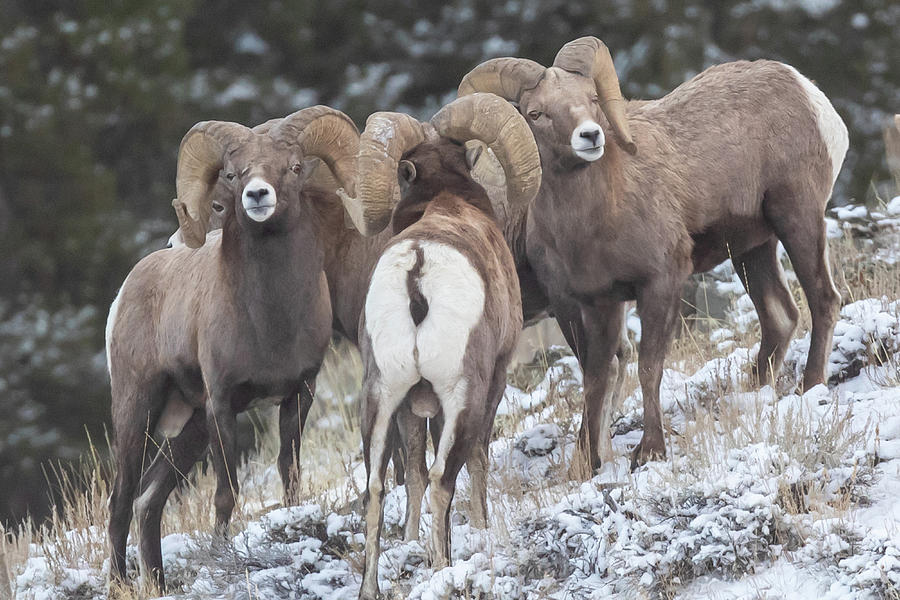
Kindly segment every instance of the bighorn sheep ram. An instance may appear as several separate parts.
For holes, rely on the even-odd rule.
[[[395,413],[408,450],[406,538],[417,537],[426,474],[430,480],[433,521],[430,549],[435,567],[447,566],[450,554],[449,515],[458,472],[467,462],[472,478],[472,519],[485,527],[488,449],[494,416],[505,387],[507,364],[522,326],[520,291],[514,263],[486,193],[469,175],[481,148],[465,151],[464,142],[478,138],[493,150],[506,172],[509,206],[528,205],[540,186],[540,163],[536,145],[525,121],[506,101],[491,94],[476,94],[447,105],[427,125],[397,113],[373,113],[360,139],[358,173],[369,185],[355,185],[370,234],[391,221],[394,234],[373,271],[359,330],[365,372],[362,395],[363,444],[368,477],[366,517],[366,558],[360,598],[376,599],[385,474]],[[429,471],[425,465],[425,418],[441,416],[443,423],[435,445],[435,460]],[[402,192],[399,204],[392,206],[398,173]]]
[[[125,578],[125,548],[135,495],[139,522],[141,559],[158,585],[164,587],[159,531],[162,507],[174,487],[209,445],[217,478],[215,501],[217,528],[224,530],[230,518],[238,489],[235,468],[235,416],[258,397],[283,397],[280,407],[281,450],[278,465],[288,502],[296,497],[295,470],[303,423],[312,400],[313,383],[332,331],[332,312],[324,269],[324,242],[316,205],[338,201],[335,195],[307,185],[309,157],[319,157],[344,185],[352,186],[359,134],[349,117],[324,106],[300,110],[270,127],[252,130],[234,123],[200,122],[185,135],[179,151],[175,207],[187,247],[159,250],[140,261],[128,276],[112,306],[107,325],[107,349],[112,391],[112,417],[117,468],[110,506],[111,573]],[[221,202],[227,211],[222,232],[204,244],[214,199]],[[151,464],[144,470],[144,462],[154,434],[164,438]]]
[[[811,309],[812,335],[803,384],[805,389],[823,382],[839,298],[829,272],[823,214],[848,146],[847,129],[824,94],[792,67],[772,61],[736,62],[713,66],[656,101],[625,102],[608,49],[598,38],[584,37],[563,46],[550,69],[524,58],[497,58],[481,64],[463,78],[458,95],[490,91],[516,103],[529,122],[542,156],[543,178],[539,195],[507,230],[523,283],[536,276],[585,373],[585,407],[579,447],[592,468],[611,457],[605,397],[608,371],[622,325],[622,302],[635,298],[643,326],[638,369],[643,396],[644,434],[633,454],[633,466],[666,454],[658,395],[664,360],[677,318],[682,284],[692,273],[704,271],[731,257],[759,315],[762,338],[755,369],[761,382],[775,375],[781,363],[799,315],[775,254],[779,239],[786,249]]]

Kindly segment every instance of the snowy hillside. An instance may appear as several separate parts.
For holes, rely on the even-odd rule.
[[[436,572],[426,566],[424,545],[401,541],[406,489],[394,486],[387,495],[380,585],[387,598],[517,598],[856,599],[900,597],[900,304],[899,295],[847,300],[835,330],[829,384],[799,395],[796,391],[809,339],[797,333],[775,386],[755,390],[748,379],[758,337],[753,311],[725,265],[712,276],[734,296],[726,316],[714,326],[693,328],[675,343],[661,387],[669,457],[629,472],[627,454],[642,435],[641,397],[631,363],[625,397],[613,423],[613,446],[621,458],[584,483],[568,481],[567,472],[580,419],[582,374],[574,357],[562,355],[525,390],[509,386],[498,415],[489,484],[490,528],[486,531],[471,528],[467,520],[468,480],[463,470],[454,504],[452,540],[453,566]],[[360,452],[354,451],[348,464],[326,467],[342,474],[302,506],[278,508],[277,474],[270,462],[251,464],[242,491],[246,519],[238,520],[229,541],[216,539],[208,530],[169,534],[163,541],[163,555],[172,598],[254,598],[334,600],[356,598],[361,580],[363,524],[353,500],[365,481]],[[70,532],[55,543],[32,543],[12,582],[15,598],[106,598],[105,522]],[[877,280],[882,272],[897,278],[891,253],[869,250],[864,242],[862,253],[874,258],[873,277],[841,292],[897,288],[897,280]],[[305,477],[314,479],[323,467],[325,449],[305,446]],[[895,207],[873,219],[885,233],[899,231],[900,199]],[[851,217],[838,215],[833,236],[849,235]],[[432,515],[423,510],[421,532],[426,540]],[[315,427],[341,427],[340,422],[321,418]],[[69,545],[101,549],[79,555]],[[136,546],[128,548],[137,577]],[[168,509],[187,511],[188,498]],[[860,255],[847,254],[842,261],[848,265]],[[835,279],[848,278],[838,265]]]

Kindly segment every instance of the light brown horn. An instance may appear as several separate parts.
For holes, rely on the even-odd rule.
[[[266,134],[273,128],[279,124],[283,119],[281,118],[274,118],[266,121],[257,125],[252,128],[252,132],[258,134]]]
[[[172,203],[177,215],[185,244],[192,248],[199,248],[205,241],[207,229],[212,209],[211,195],[223,163],[224,155],[228,148],[249,135],[249,129],[236,123],[215,121],[206,121],[195,124],[184,137],[180,146],[177,165],[176,182],[177,197]]]
[[[518,218],[538,192],[542,174],[538,149],[530,128],[525,120],[512,105],[497,95],[486,93],[478,93],[460,98],[444,107],[432,118],[431,123],[439,135],[464,143],[472,139],[479,139],[488,145],[503,167],[506,176],[507,190],[510,218]]]
[[[556,55],[553,66],[569,72],[576,73],[593,79],[601,103],[601,107],[616,134],[619,145],[631,154],[635,154],[636,146],[632,138],[625,113],[625,101],[621,92],[619,82],[609,50],[601,40],[592,36],[587,36],[572,41],[564,45]]]
[[[345,114],[329,107],[319,105],[299,110],[271,126],[268,132],[270,136],[298,144],[306,157],[317,157],[324,161],[342,186],[352,188],[356,178],[356,158],[359,145],[359,133],[353,121]]]
[[[329,167],[318,157],[310,157],[308,160],[312,166],[312,170],[309,176],[305,181],[305,185],[314,185],[321,189],[333,192],[341,187]],[[282,118],[274,118],[260,124],[252,128],[253,133],[260,134],[266,134],[283,120]]]
[[[478,92],[485,92],[492,93],[511,101],[518,102],[522,92],[537,86],[545,71],[544,67],[538,63],[527,59],[506,57],[493,59],[483,62],[463,77],[458,89],[458,98]]]
[[[346,188],[338,191],[356,227],[363,235],[370,236],[379,233],[388,225],[395,201],[399,196],[397,178],[398,163],[404,153],[425,140],[426,134],[422,123],[405,114],[388,112],[376,112],[368,117],[365,129],[359,139],[359,151],[357,159],[357,168],[360,178],[356,183],[356,197]]]

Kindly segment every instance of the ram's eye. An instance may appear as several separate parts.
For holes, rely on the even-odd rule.
[[[600,102],[600,97],[597,95],[596,94],[593,98],[593,102],[599,104]]]
[[[534,121],[541,117],[543,113],[540,111],[533,110],[528,112],[528,117],[533,121]]]
[[[302,166],[300,163],[296,163],[292,165],[290,169],[294,174],[299,175],[302,171]]]
[[[234,180],[236,176],[234,172],[226,172],[225,176],[228,181],[232,181]]]

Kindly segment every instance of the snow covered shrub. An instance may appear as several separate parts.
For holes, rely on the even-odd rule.
[[[889,302],[885,299],[867,299],[851,303],[841,308],[840,317],[835,327],[832,350],[828,363],[829,386],[857,376],[865,366],[889,364],[897,365],[900,360],[897,355],[900,351],[900,301]],[[798,381],[805,366],[806,354],[809,344],[809,334],[803,338],[793,341],[784,360],[786,367]]]

